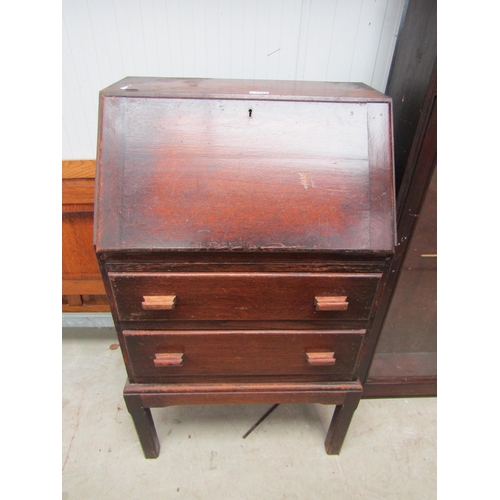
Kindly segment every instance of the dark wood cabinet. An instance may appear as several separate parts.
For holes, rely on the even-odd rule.
[[[435,396],[437,392],[437,237],[436,229],[437,166],[431,172],[432,176],[421,207],[414,215],[418,216],[407,246],[399,271],[399,275],[386,316],[366,383],[364,397],[419,396]]]
[[[128,375],[124,396],[147,458],[158,457],[159,444],[149,408],[181,404],[296,403],[312,402],[337,405],[325,443],[327,454],[338,454],[363,390],[362,380],[367,371],[376,345],[377,329],[372,329],[384,291],[396,242],[391,99],[362,84],[149,78],[126,78],[101,92],[96,185],[94,243]]]
[[[372,364],[364,385],[364,397],[382,397],[435,396],[437,392],[437,109],[436,0],[410,0],[397,44],[386,93],[393,98],[394,107],[395,166],[397,181],[397,224],[398,242],[391,266],[390,278],[381,305],[381,309],[375,327],[381,331]]]

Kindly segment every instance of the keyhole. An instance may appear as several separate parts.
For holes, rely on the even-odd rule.
[[[251,107],[248,111],[249,118],[253,117],[252,116],[252,109]]]

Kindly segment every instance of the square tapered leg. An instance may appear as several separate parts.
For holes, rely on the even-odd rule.
[[[346,393],[344,404],[336,406],[334,412],[327,434],[325,441],[325,448],[328,455],[338,455],[340,452],[350,424],[355,411],[358,405],[362,395],[362,391],[356,391]]]
[[[156,458],[159,456],[160,446],[150,408],[143,408],[140,396],[124,394],[125,403],[129,412],[132,417],[144,454],[146,458]]]

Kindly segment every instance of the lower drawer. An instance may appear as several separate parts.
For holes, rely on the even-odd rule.
[[[242,332],[184,331],[127,331],[123,332],[132,377],[136,377],[144,382],[173,377],[268,376],[333,375],[352,376],[365,331],[287,331],[278,333],[263,331]]]

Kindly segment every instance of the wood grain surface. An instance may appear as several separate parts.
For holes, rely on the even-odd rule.
[[[149,408],[174,404],[199,404],[312,402],[337,405],[325,442],[327,453],[338,453],[362,392],[358,374],[375,339],[370,336],[395,245],[394,193],[391,100],[361,84],[292,82],[218,81],[192,79],[128,78],[101,92],[96,180],[94,243],[129,379],[124,395],[147,457],[156,457],[160,449]]]
[[[250,100],[214,98],[217,94],[205,94],[205,98],[144,99],[132,92],[126,97],[106,97],[106,91],[101,96],[101,106],[104,111],[101,118],[97,202],[100,206],[96,223],[96,247],[98,251],[148,249],[231,251],[240,250],[393,251],[394,233],[392,156],[390,104],[385,97],[367,99],[363,102],[334,102],[336,85],[329,85],[330,101],[322,95],[323,102],[264,100],[255,96]]]
[[[62,179],[79,179],[88,178],[92,179],[95,178],[95,167],[96,163],[94,159],[89,160],[70,160],[62,161]]]
[[[101,91],[102,96],[125,97],[185,98],[236,99],[280,100],[303,101],[340,102],[359,102],[382,101],[389,102],[391,98],[362,83],[341,83],[306,81],[246,80],[230,79],[184,78],[160,78],[126,77]]]
[[[291,320],[318,319],[368,319],[380,278],[379,274],[343,274],[326,273],[318,274],[296,273],[146,273],[124,274],[110,273],[109,277],[118,309],[118,317],[122,320],[136,321],[141,320]],[[144,310],[142,306],[144,295],[177,297],[175,309],[170,310]],[[348,309],[316,311],[315,300],[316,296],[346,296],[349,303]]]
[[[342,375],[348,380],[352,375],[364,331],[345,332],[317,331],[306,332],[286,331],[275,333],[264,331],[243,332],[221,331],[200,332],[128,331],[123,332],[131,366],[131,376],[145,382],[147,376],[152,380],[168,376],[171,380],[177,376],[197,376],[199,381],[208,376],[233,376],[252,375],[256,376],[279,375],[308,375],[321,374]],[[307,357],[307,352],[316,353],[335,353],[336,362],[328,364],[310,364]],[[177,358],[182,354],[182,364],[158,366],[154,359],[170,353]]]
[[[90,178],[86,179],[82,179],[63,179],[62,188],[62,201],[63,205],[74,204],[94,204],[95,180]]]

